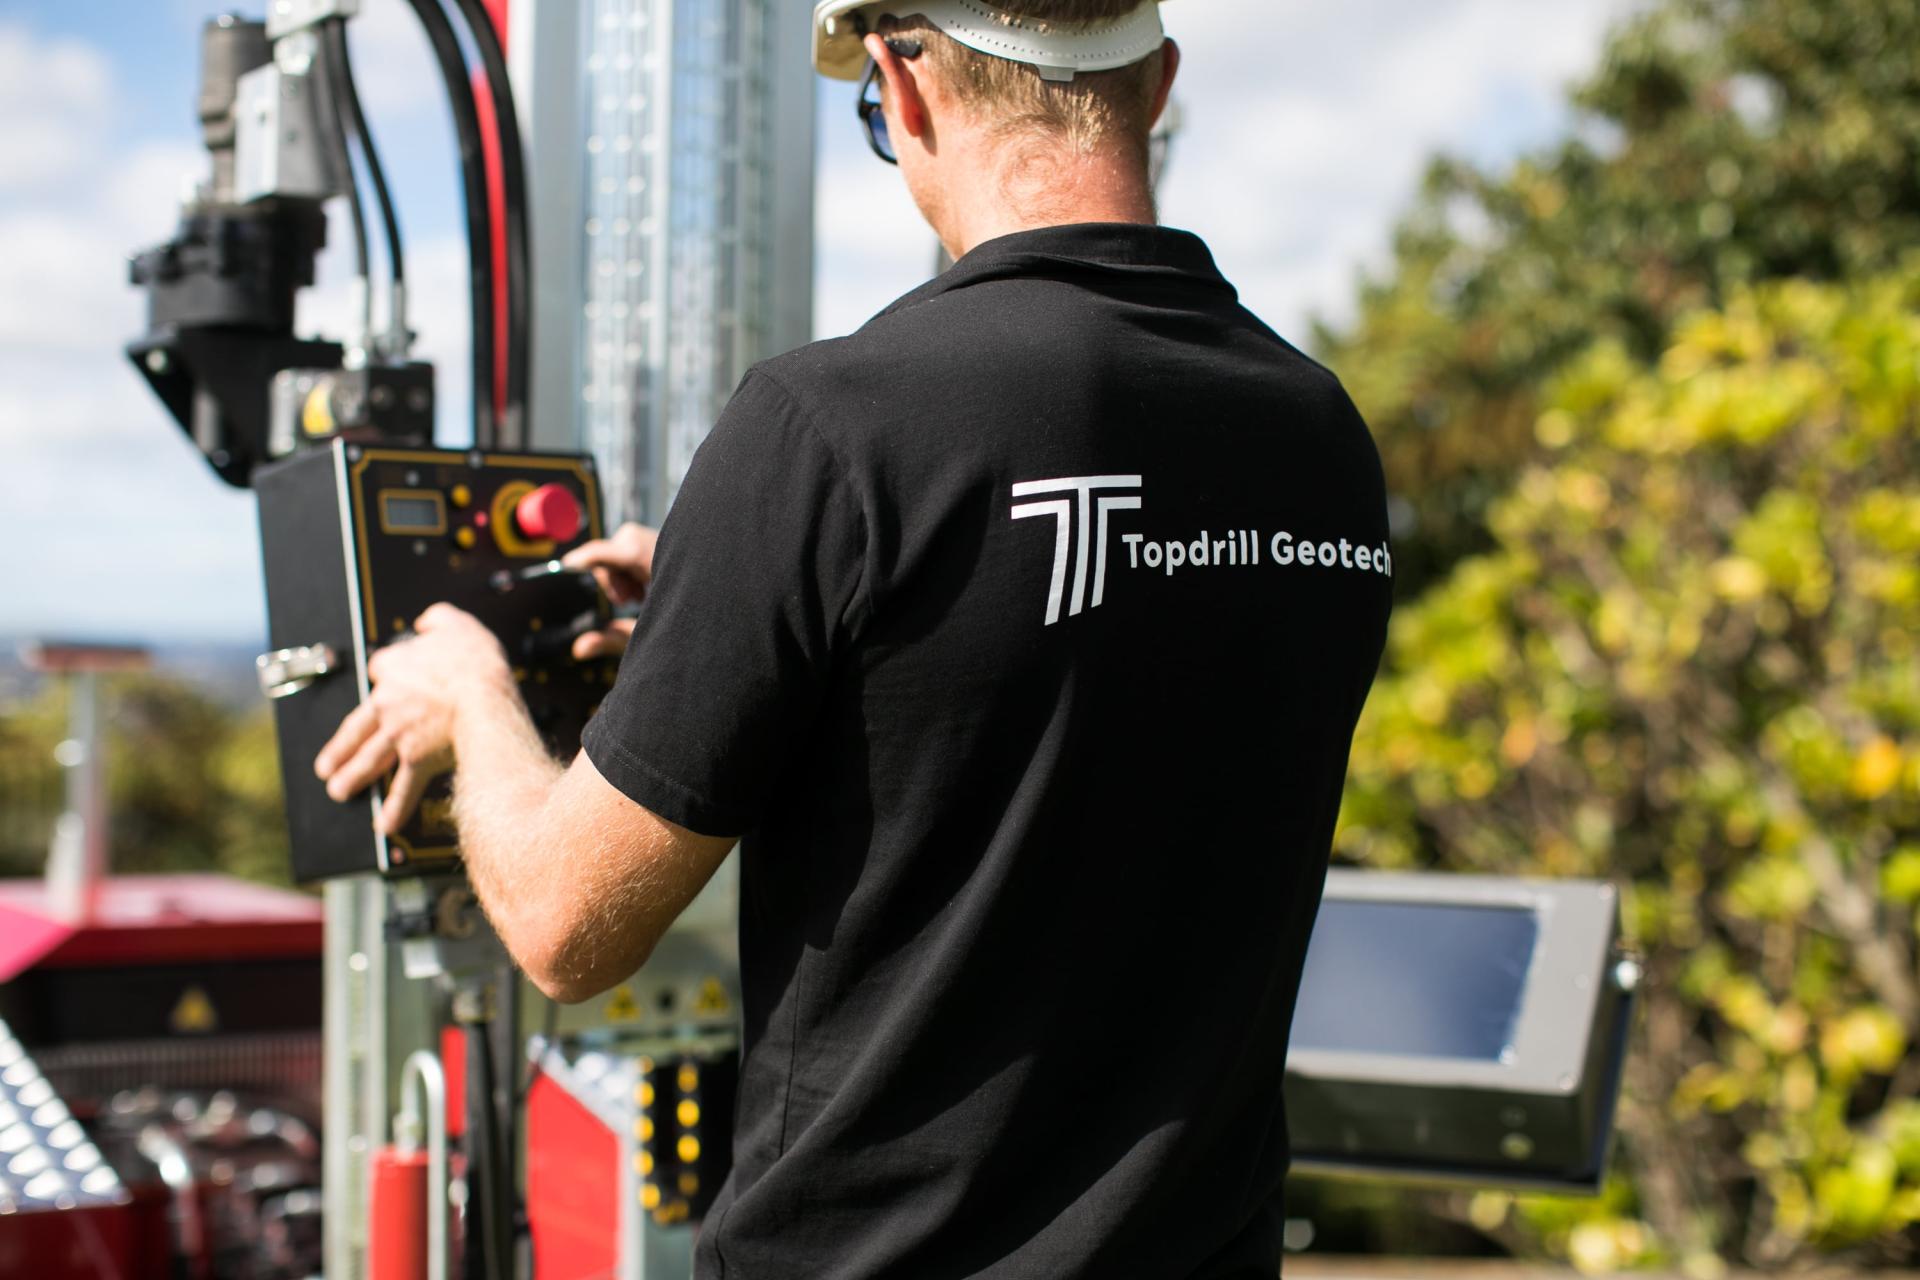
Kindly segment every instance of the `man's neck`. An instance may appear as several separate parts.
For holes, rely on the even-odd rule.
[[[978,177],[947,192],[939,212],[931,218],[944,246],[955,259],[988,240],[1026,230],[1055,225],[1102,222],[1153,224],[1158,221],[1151,188],[1140,162],[1116,151],[1097,151],[1089,155],[1027,154],[1002,149],[995,162],[970,169]]]

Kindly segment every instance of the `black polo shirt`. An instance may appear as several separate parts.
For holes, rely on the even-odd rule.
[[[696,457],[659,539],[653,584],[614,689],[586,734],[586,752],[611,783],[655,813],[700,832],[743,836],[741,940],[746,1027],[735,1171],[698,1240],[702,1277],[1273,1276],[1280,1260],[1280,1188],[1288,1157],[1281,1074],[1303,956],[1318,905],[1352,732],[1383,647],[1392,570],[1380,466],[1368,432],[1338,381],[1243,310],[1198,238],[1162,227],[1098,224],[1030,230],[986,243],[847,338],[815,343],[755,367]]]

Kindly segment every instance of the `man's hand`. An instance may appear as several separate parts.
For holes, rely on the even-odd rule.
[[[474,617],[448,604],[435,604],[416,620],[414,637],[378,650],[368,661],[368,675],[374,686],[368,701],[349,714],[315,760],[315,770],[334,800],[344,801],[396,768],[377,822],[382,833],[392,835],[406,823],[429,781],[449,764],[457,713],[487,699],[518,698],[507,657],[495,636]]]
[[[651,581],[657,530],[634,523],[623,524],[611,537],[587,542],[563,556],[563,565],[572,570],[591,570],[603,591],[616,607],[642,600]],[[583,633],[575,639],[572,650],[574,658],[583,660],[623,652],[634,627],[632,620],[615,620],[607,629]]]

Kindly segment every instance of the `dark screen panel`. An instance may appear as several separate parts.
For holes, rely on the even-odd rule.
[[[1412,903],[1328,898],[1323,901],[1310,943],[1290,1043],[1292,1047],[1338,1052],[1363,1052],[1498,1061],[1511,1039],[1539,929],[1538,917],[1529,909],[1438,903]]]
[[[383,493],[385,531],[393,533],[406,533],[410,532],[437,533],[444,528],[445,520],[443,508],[437,496]]]

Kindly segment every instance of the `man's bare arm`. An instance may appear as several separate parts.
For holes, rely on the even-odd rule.
[[[580,1001],[614,985],[646,959],[661,935],[707,881],[735,839],[701,835],[662,819],[615,790],[582,753],[566,768],[548,755],[522,704],[500,644],[474,617],[440,604],[417,619],[414,638],[378,651],[368,663],[373,695],[346,719],[314,763],[334,799],[344,801],[393,770],[379,822],[388,833],[402,828],[431,777],[445,765],[449,748],[457,761],[455,815],[469,878],[508,950],[536,985],[559,1001]]]
[[[701,835],[660,818],[607,783],[583,752],[564,770],[547,755],[519,699],[493,698],[461,709],[455,729],[456,782],[455,815],[466,865],[477,894],[511,954],[540,989],[563,1003],[584,1000],[612,986],[637,968],[723,860],[735,839]]]

